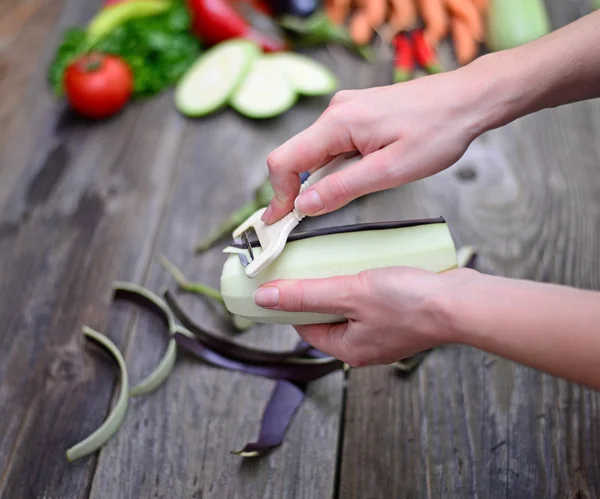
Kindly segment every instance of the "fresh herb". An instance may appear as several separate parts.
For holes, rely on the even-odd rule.
[[[177,0],[166,12],[157,15],[132,19],[120,25],[90,47],[85,29],[74,27],[66,30],[63,39],[49,70],[49,78],[53,89],[57,95],[63,95],[63,77],[66,67],[81,55],[91,50],[118,56],[126,61],[134,73],[134,98],[150,97],[175,84],[201,54],[201,43],[190,31],[191,18],[183,0]]]

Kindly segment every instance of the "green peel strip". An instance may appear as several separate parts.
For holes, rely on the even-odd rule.
[[[164,383],[173,370],[176,362],[176,356],[177,350],[176,343],[172,337],[177,328],[175,321],[166,303],[160,297],[148,290],[138,285],[126,282],[118,281],[113,284],[114,291],[124,291],[128,293],[136,294],[154,305],[164,316],[168,324],[170,338],[165,353],[156,368],[144,379],[130,390],[129,396],[136,397],[148,394],[156,389]]]
[[[160,258],[160,263],[164,268],[175,280],[180,290],[185,292],[197,294],[213,299],[221,304],[224,312],[231,325],[238,331],[245,331],[255,326],[255,323],[249,319],[231,314],[225,306],[223,298],[220,292],[215,289],[198,282],[192,282],[187,279],[179,268],[178,268],[162,254]]]
[[[121,387],[119,396],[116,404],[104,423],[85,439],[67,450],[66,455],[69,462],[71,462],[94,452],[106,443],[117,431],[123,422],[128,406],[128,399],[129,383],[127,371],[124,359],[121,353],[113,342],[104,335],[86,326],[82,326],[83,333],[86,337],[98,343],[102,346],[114,357],[118,364],[120,369],[120,383]]]

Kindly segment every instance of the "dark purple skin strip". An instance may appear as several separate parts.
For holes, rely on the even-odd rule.
[[[476,253],[474,253],[469,260],[465,266],[465,268],[469,268],[475,270],[478,262],[478,254]]]
[[[336,234],[378,230],[384,230],[418,226],[424,225],[446,223],[442,216],[437,218],[432,218],[409,220],[386,222],[374,222],[328,227],[301,232],[291,232],[286,241],[291,242],[299,240]],[[253,247],[259,247],[261,243],[256,239],[247,241],[247,244],[235,240],[230,246],[242,249],[249,249],[248,246]]]
[[[274,352],[247,347],[210,333],[194,322],[178,303],[169,290],[164,293],[164,299],[174,315],[181,323],[184,327],[193,333],[203,345],[220,354],[229,358],[243,362],[261,364],[280,364],[291,363],[291,358],[306,358],[308,352],[314,348],[304,342],[293,350],[278,352]]]
[[[256,442],[249,443],[241,450],[232,452],[233,454],[240,455],[244,457],[259,457],[281,444],[284,438],[286,432],[294,416],[305,397],[306,384],[293,383],[289,381],[280,379],[277,382],[266,407],[263,414],[259,437]]]
[[[180,333],[175,333],[173,337],[179,346],[183,348],[209,364],[231,370],[244,372],[272,379],[284,379],[289,381],[302,382],[309,382],[325,376],[333,372],[343,368],[343,363],[337,359],[333,359],[329,362],[318,364],[282,364],[260,365],[241,362],[224,356],[210,349],[204,345],[198,340],[184,335]]]

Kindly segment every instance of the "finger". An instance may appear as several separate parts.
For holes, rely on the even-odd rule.
[[[295,326],[297,333],[310,345],[324,353],[339,359],[345,358],[346,352],[343,347],[344,343],[343,338],[348,329],[348,323],[328,324],[321,324],[301,326]]]
[[[264,222],[269,224],[276,221],[293,209],[294,201],[299,191],[300,185],[299,174],[308,171],[313,172],[320,167],[326,164],[339,154],[356,150],[349,133],[344,125],[337,119],[324,116],[315,123],[274,150],[267,159],[271,184],[273,188],[275,195],[263,218]]]
[[[262,308],[293,312],[311,312],[346,316],[351,313],[354,309],[356,287],[354,283],[356,276],[352,275],[318,279],[286,280],[273,281],[260,286],[254,294],[255,303]]]
[[[391,145],[364,156],[361,160],[341,171],[328,175],[301,194],[298,198],[296,205],[303,214],[309,216],[317,216],[334,211],[346,205],[357,198],[370,193],[397,186],[398,181],[389,174],[390,167],[398,158],[398,148]]]

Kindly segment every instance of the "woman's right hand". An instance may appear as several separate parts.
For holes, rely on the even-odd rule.
[[[302,213],[309,216],[321,215],[335,210],[368,193],[395,187],[432,175],[452,165],[463,155],[471,141],[485,129],[484,87],[477,71],[468,66],[455,71],[426,77],[405,83],[359,90],[341,91],[334,96],[329,106],[314,124],[282,145],[270,154],[267,161],[275,195],[262,219],[267,223],[273,223],[292,210],[300,187],[299,173],[316,170],[341,153],[357,151],[364,157],[352,166],[338,173],[329,175],[304,192],[296,204]]]

